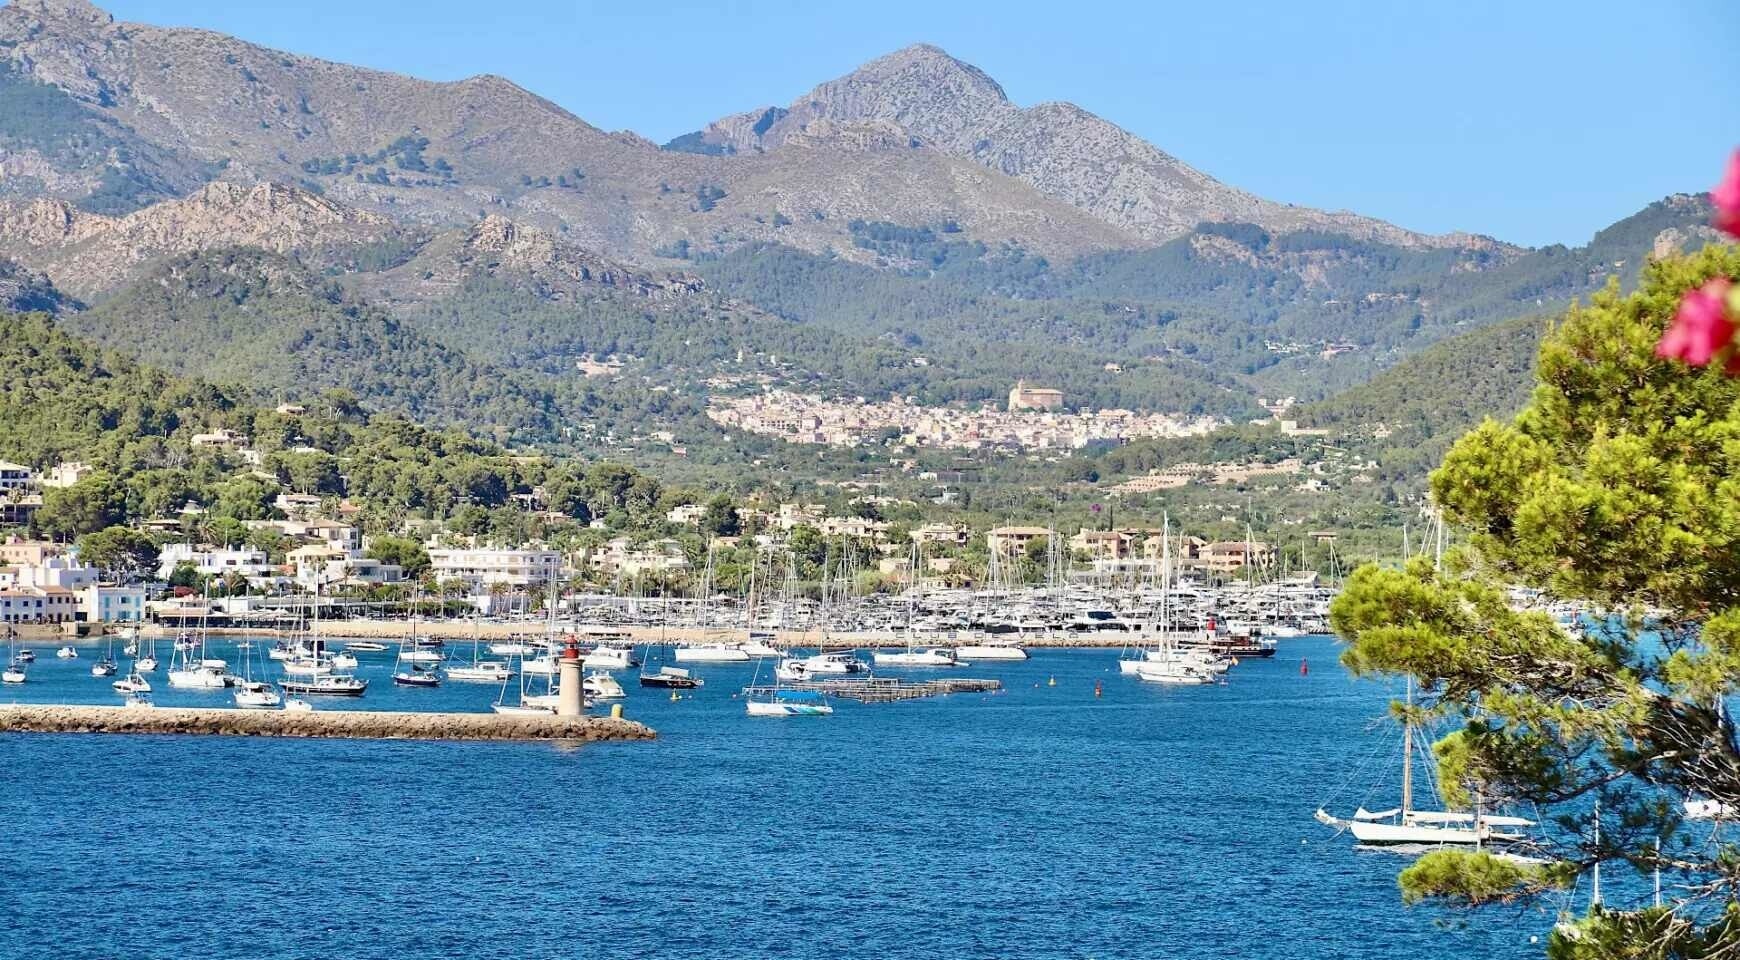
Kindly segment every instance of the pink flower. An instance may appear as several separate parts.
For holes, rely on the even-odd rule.
[[[1726,299],[1732,283],[1727,279],[1717,278],[1686,294],[1682,299],[1672,323],[1657,345],[1656,354],[1663,358],[1677,358],[1697,367],[1708,364],[1715,355],[1730,343],[1735,333],[1735,327],[1726,314]]]
[[[1740,149],[1731,156],[1724,178],[1712,190],[1710,195],[1714,208],[1713,222],[1716,227],[1736,237],[1740,237]]]

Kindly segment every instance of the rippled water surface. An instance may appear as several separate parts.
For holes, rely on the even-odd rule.
[[[1003,678],[1006,692],[876,706],[843,703],[831,718],[749,720],[733,695],[752,675],[752,666],[699,666],[708,686],[682,701],[628,684],[627,712],[660,731],[656,743],[591,745],[262,740],[203,737],[0,736],[0,807],[8,824],[0,864],[0,956],[7,957],[1081,957],[1385,958],[1538,956],[1549,918],[1536,911],[1482,914],[1471,924],[1398,904],[1395,854],[1358,852],[1310,819],[1319,802],[1359,803],[1376,772],[1343,789],[1356,767],[1396,737],[1379,719],[1390,691],[1346,678],[1327,637],[1285,641],[1278,659],[1243,663],[1223,688],[1156,688],[1116,674],[1114,651],[1040,651],[1026,664],[978,665],[958,673]],[[59,663],[45,644],[27,685],[0,690],[3,701],[119,702],[83,660]],[[387,658],[363,667],[373,684],[356,708],[485,710],[494,687],[450,684],[436,690],[394,689]],[[159,703],[227,703],[227,696],[160,690]]]

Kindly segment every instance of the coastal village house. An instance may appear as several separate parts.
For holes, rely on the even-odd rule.
[[[458,548],[430,548],[429,552],[433,574],[438,581],[462,580],[473,588],[485,590],[499,583],[512,589],[546,584],[561,576],[563,565],[562,555],[558,551],[546,549]]]
[[[145,613],[146,593],[143,587],[106,584],[92,584],[77,592],[81,617],[84,621],[94,623],[137,623],[143,619]]]
[[[1249,567],[1266,568],[1276,563],[1276,552],[1273,546],[1260,541],[1227,541],[1208,544],[1200,550],[1200,566],[1206,570],[1218,573],[1229,573]]]
[[[24,540],[14,537],[0,543],[0,566],[12,567],[39,564],[48,558],[60,555],[63,551],[61,545],[49,541],[37,540]]]
[[[267,554],[263,551],[251,548],[206,548],[186,543],[172,543],[163,545],[159,553],[158,577],[167,580],[182,564],[191,564],[198,573],[204,576],[223,576],[234,572],[248,578],[267,576],[277,572],[277,567],[269,562]]]
[[[60,587],[14,587],[0,591],[0,622],[11,624],[60,623],[75,622],[79,617],[79,604],[74,591]]]
[[[966,525],[957,523],[930,523],[913,528],[910,532],[911,539],[916,543],[922,545],[962,546],[968,542],[969,532]]]
[[[66,488],[74,485],[93,473],[96,468],[81,462],[70,462],[60,464],[52,468],[38,480],[39,486],[46,488]]]
[[[1052,532],[1049,528],[1033,526],[1004,526],[991,529],[986,535],[986,543],[988,551],[1005,556],[1012,556],[1027,549],[1028,545],[1032,542],[1050,537]]]
[[[1091,560],[1123,560],[1131,554],[1132,535],[1123,531],[1082,529],[1068,540],[1068,547],[1072,553],[1084,556]]]

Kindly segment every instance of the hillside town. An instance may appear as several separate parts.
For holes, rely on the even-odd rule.
[[[1075,450],[1099,443],[1115,444],[1137,439],[1195,436],[1208,433],[1224,422],[1211,417],[1111,409],[1066,412],[1061,391],[1018,384],[1011,390],[1008,406],[1002,410],[989,403],[974,409],[924,406],[905,396],[877,402],[863,398],[831,399],[774,388],[748,396],[716,396],[709,398],[708,417],[720,426],[776,437],[793,444],[822,444],[843,447],[892,444],[977,451]]]

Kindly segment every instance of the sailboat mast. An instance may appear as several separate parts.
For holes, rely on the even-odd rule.
[[[1401,813],[1401,820],[1405,825],[1412,806],[1412,741],[1411,710],[1413,699],[1412,676],[1406,679],[1406,704],[1408,709],[1403,718],[1403,732],[1404,736],[1401,799],[1400,807]]]

